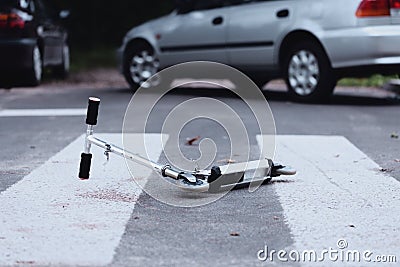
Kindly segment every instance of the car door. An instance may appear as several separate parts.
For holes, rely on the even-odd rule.
[[[244,69],[252,70],[263,69],[267,67],[272,67],[278,63],[274,61],[274,49],[277,40],[282,33],[289,25],[293,16],[293,8],[296,1],[292,0],[232,0],[235,4],[230,7],[227,35],[229,64]]]
[[[209,1],[199,0],[194,0],[192,7],[184,12],[178,12],[170,18],[167,24],[162,26],[161,32],[159,32],[159,44],[161,53],[160,58],[162,65],[172,65],[183,62],[201,60],[206,60],[224,63],[228,62],[225,46],[226,42],[226,35],[229,7],[222,7],[222,1],[218,0]]]
[[[62,58],[62,52],[64,40],[64,33],[60,26],[55,23],[56,17],[53,11],[48,9],[41,0],[35,0],[36,14],[38,22],[38,30],[37,30],[40,41],[42,45],[43,61],[44,65],[54,65],[61,64]]]

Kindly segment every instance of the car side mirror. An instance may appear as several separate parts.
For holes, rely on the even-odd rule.
[[[61,10],[59,13],[59,18],[62,19],[67,19],[70,15],[70,11],[68,10]]]

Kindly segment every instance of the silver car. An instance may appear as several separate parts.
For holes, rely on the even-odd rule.
[[[367,76],[374,73],[389,74],[400,74],[400,0],[219,0],[178,0],[176,4],[176,10],[168,15],[131,29],[127,34],[119,51],[122,72],[132,88],[136,88],[159,70],[178,63],[202,60],[224,63],[237,68],[247,74],[257,85],[261,86],[273,78],[285,78],[291,96],[298,100],[319,100],[330,96],[339,78],[349,76]]]

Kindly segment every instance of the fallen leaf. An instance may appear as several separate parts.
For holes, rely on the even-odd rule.
[[[272,217],[275,219],[273,220],[277,220],[281,219],[277,216]]]
[[[202,137],[199,136],[197,136],[193,138],[187,138],[186,143],[186,145],[191,145],[189,146],[193,145],[193,143],[197,141]]]
[[[236,160],[230,159],[222,159],[224,160],[219,160],[218,163],[236,163]]]
[[[334,156],[336,157],[334,158],[339,158],[340,156],[340,154],[338,154]]]
[[[241,235],[237,232],[233,232],[229,234],[232,236],[235,236],[236,237]]]

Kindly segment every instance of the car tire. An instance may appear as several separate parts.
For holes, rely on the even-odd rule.
[[[58,78],[64,79],[68,77],[70,68],[70,52],[69,47],[68,45],[64,45],[62,49],[62,63],[59,65],[54,67],[53,70],[53,75]]]
[[[327,100],[332,94],[337,82],[337,80],[332,69],[329,59],[321,46],[313,42],[301,42],[290,47],[287,52],[283,64],[283,72],[289,92],[289,95],[296,101],[308,102],[323,101]]]
[[[123,63],[123,73],[126,80],[130,86],[132,90],[136,91],[140,86],[145,88],[150,86],[146,81],[158,72],[159,68],[159,62],[156,56],[152,47],[144,43],[137,43],[127,47],[124,54]]]
[[[31,68],[28,69],[26,74],[25,85],[30,86],[37,86],[41,83],[43,72],[43,70],[42,55],[38,45],[33,46],[32,55],[32,61]]]
[[[261,75],[255,74],[251,74],[250,72],[249,76],[251,79],[262,91],[264,87],[265,87],[267,83],[271,81],[271,79],[266,77],[262,77]]]

